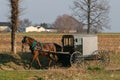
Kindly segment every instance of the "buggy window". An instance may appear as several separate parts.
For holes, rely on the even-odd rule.
[[[78,42],[78,39],[75,39],[76,42]]]
[[[75,41],[75,45],[82,45],[82,38],[76,38]]]
[[[73,40],[74,42],[73,38],[64,38],[63,43],[64,41],[64,46],[73,46]]]

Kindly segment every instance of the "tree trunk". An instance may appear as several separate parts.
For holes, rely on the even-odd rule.
[[[11,50],[13,54],[16,54],[17,53],[16,48],[16,32],[12,31],[11,34]]]
[[[91,0],[88,0],[88,18],[87,16],[88,20],[87,18],[88,22],[88,25],[87,34],[91,33],[90,32],[91,24],[90,20],[90,16],[91,10],[90,11],[91,7],[90,9],[91,5]]]
[[[14,55],[15,54],[17,53],[16,48],[16,34],[18,25],[18,21],[19,7],[19,3],[18,5],[19,1],[20,0],[10,0],[11,6],[11,25],[12,29],[11,36],[11,51]]]

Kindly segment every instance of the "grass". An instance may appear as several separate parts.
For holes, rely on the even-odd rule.
[[[119,79],[120,74],[120,70],[119,69],[117,70],[106,70],[100,67],[88,67],[88,69],[86,70],[68,69],[70,68],[63,69],[61,68],[57,69],[45,70],[25,70],[21,71],[15,70],[0,71],[0,80],[119,80],[120,78]],[[118,66],[119,68],[119,63],[118,59],[119,60],[118,56],[120,55],[116,54],[111,54],[111,61],[110,66],[107,67],[114,68]]]
[[[37,74],[39,74],[37,72],[33,71],[0,71],[1,75],[0,73],[0,80],[27,80],[28,77],[29,79],[32,75]],[[40,72],[41,74],[43,73],[41,72]]]
[[[119,80],[120,73],[119,69],[118,71],[106,71],[102,70],[98,71],[87,71],[71,70],[66,70],[68,69],[64,70],[66,69],[62,70],[58,69],[56,70],[49,70],[45,71],[47,70],[40,71],[42,70],[34,71],[0,71],[1,75],[0,73],[0,80]]]
[[[104,68],[103,67],[95,66],[88,66],[87,70],[90,70],[95,71],[93,70],[97,71],[104,70]]]
[[[43,70],[20,70],[22,69],[16,70],[0,70],[0,80],[119,80],[120,78],[119,79],[120,74],[120,70],[119,69],[117,70],[107,70],[103,69],[100,67],[88,67],[88,69],[86,70],[78,69],[64,68],[66,69],[61,68],[57,69]],[[114,55],[112,53],[111,57],[112,55],[111,61],[112,59],[113,64],[110,65],[110,67],[116,67],[118,65],[120,64],[114,64],[114,62],[119,63],[117,59],[114,58],[117,56],[118,56],[118,54]],[[8,64],[9,60],[5,60],[6,63],[4,63],[5,66],[5,64],[13,66],[11,65],[13,65],[10,61],[10,65],[9,62]],[[10,58],[11,56],[9,55],[8,57],[8,54],[6,58]],[[3,57],[6,55],[1,56]]]
[[[120,73],[120,69],[113,69],[115,70],[109,69],[107,70],[100,67],[97,67],[91,66],[86,69],[87,70],[78,69],[64,68],[66,69],[61,68],[48,70],[39,70],[35,69],[29,70],[21,70],[21,68],[16,70],[1,70],[0,73],[0,80],[119,80],[120,78],[119,79]],[[109,66],[107,67],[110,68],[119,68],[120,66],[119,67],[120,63],[119,58],[120,54],[112,54],[111,52],[110,57],[111,55],[111,61]],[[13,63],[10,62],[10,64],[9,63],[8,64],[9,60],[6,60],[4,64],[4,65],[7,64],[5,65],[11,65],[12,67]],[[9,54],[8,59],[12,60],[9,58],[11,57]],[[4,57],[3,55],[2,57]]]

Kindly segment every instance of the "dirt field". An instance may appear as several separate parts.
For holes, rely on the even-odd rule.
[[[62,34],[56,34],[58,35],[54,34],[49,34],[45,35],[47,34],[33,33],[18,33],[17,36],[17,41],[16,39],[17,45],[17,52],[20,52],[21,50],[21,41],[23,37],[24,36],[28,36],[33,38],[40,42],[46,43],[44,42],[52,43],[56,43],[61,45],[61,40]],[[5,52],[3,51],[10,52],[11,46],[11,38],[10,33],[0,33],[0,52]]]
[[[101,49],[104,50],[111,51],[115,53],[120,53],[120,34],[114,33],[115,34],[111,34],[113,33],[109,34],[105,33],[107,34],[97,34],[98,38],[98,47],[100,51]],[[47,34],[49,33],[17,33],[17,51],[20,52],[21,50],[21,41],[23,36],[27,36],[26,35],[31,37],[37,40],[37,41],[44,42],[50,42],[54,43],[53,42],[58,44],[61,45],[62,45],[61,40],[63,34],[60,34],[56,33],[58,34],[52,33]],[[5,51],[9,52],[11,48],[11,38],[10,33],[0,33],[0,52],[4,52]]]

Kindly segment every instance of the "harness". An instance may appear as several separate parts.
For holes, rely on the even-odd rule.
[[[32,46],[30,46],[30,50],[42,50],[43,48],[43,44],[39,42],[38,43],[35,39]]]

